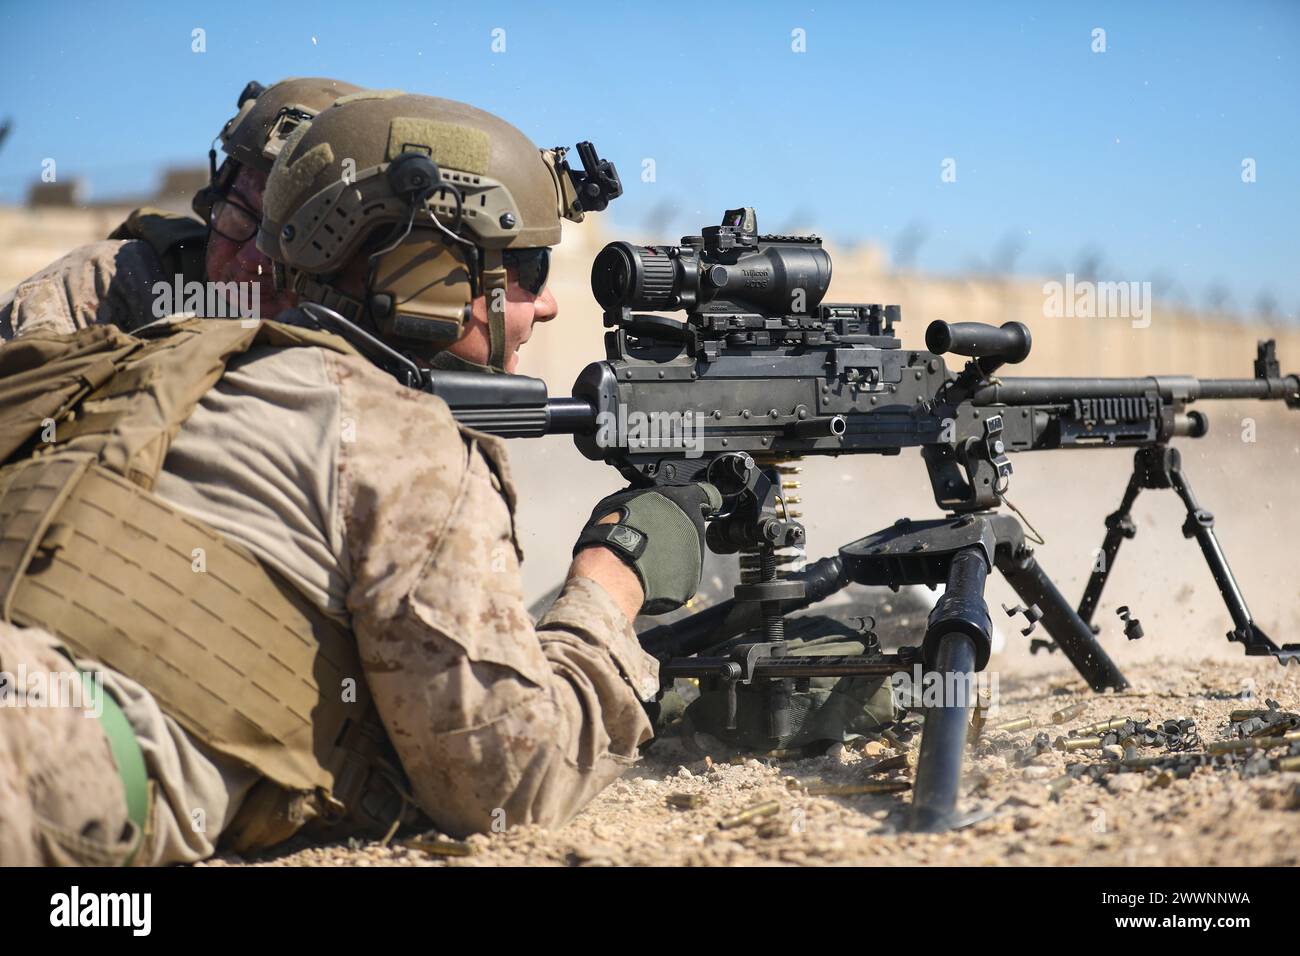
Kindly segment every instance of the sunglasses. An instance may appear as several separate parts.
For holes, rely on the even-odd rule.
[[[503,251],[503,263],[516,271],[518,284],[530,294],[539,295],[545,286],[549,273],[550,247],[534,247],[536,248],[508,249]]]

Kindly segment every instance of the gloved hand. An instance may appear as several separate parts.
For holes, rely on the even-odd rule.
[[[702,482],[673,486],[624,490],[604,499],[596,505],[574,548],[574,553],[590,545],[601,545],[614,552],[634,570],[646,594],[642,614],[661,614],[679,608],[695,594],[701,578],[704,547],[705,519],[721,506],[721,494],[712,484]],[[601,524],[599,520],[611,514],[618,514],[618,522]]]

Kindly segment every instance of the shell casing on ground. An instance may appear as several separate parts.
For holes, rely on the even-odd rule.
[[[1070,732],[1072,736],[1087,736],[1104,734],[1110,731],[1123,729],[1128,721],[1128,718],[1115,718],[1098,722]]]
[[[775,800],[769,800],[750,806],[731,816],[718,821],[718,827],[722,829],[731,829],[752,821],[759,820],[779,812],[781,804]]]
[[[465,857],[473,854],[474,848],[465,842],[437,839],[431,839],[417,838],[402,842],[401,846],[435,856],[442,856]]]
[[[848,796],[902,792],[911,789],[911,781],[901,780],[887,780],[853,784],[834,785],[824,784],[814,785],[807,788],[805,792],[810,796]]]
[[[915,756],[910,753],[900,753],[882,759],[864,769],[864,774],[873,774],[886,772],[892,770],[913,768],[915,764]]]
[[[1057,711],[1051,715],[1051,720],[1053,724],[1061,724],[1077,718],[1085,713],[1088,705],[1084,702],[1080,702]]]
[[[1229,718],[1231,722],[1239,722],[1251,719],[1257,717],[1262,717],[1267,715],[1270,711],[1259,709],[1245,709],[1241,710],[1235,710],[1230,713]]]
[[[1268,737],[1266,738],[1249,738],[1209,742],[1205,748],[1206,752],[1213,754],[1268,749],[1279,746],[1286,746],[1290,742],[1282,737]]]
[[[1033,719],[1028,716],[1009,721],[994,726],[990,729],[1000,732],[1010,733],[1030,728],[1034,725]]]

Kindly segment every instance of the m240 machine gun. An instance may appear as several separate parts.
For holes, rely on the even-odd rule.
[[[930,323],[923,349],[904,348],[896,334],[899,306],[826,304],[832,260],[816,237],[759,236],[753,209],[739,209],[677,246],[608,245],[593,262],[592,289],[604,311],[606,358],[585,368],[567,399],[550,398],[540,379],[402,370],[410,384],[442,396],[465,425],[513,438],[571,432],[584,456],[612,464],[635,486],[708,480],[723,492],[723,507],[710,522],[706,540],[712,552],[740,555],[741,580],[732,599],[640,635],[644,647],[660,659],[662,681],[690,676],[725,687],[734,719],[736,694],[762,694],[773,741],[788,732],[791,691],[807,677],[905,673],[919,663],[949,690],[941,706],[927,707],[913,801],[913,827],[942,830],[954,821],[974,674],[988,665],[992,626],[984,595],[986,577],[999,570],[1093,690],[1126,687],[1125,678],[1098,641],[1090,621],[1123,540],[1136,534],[1129,512],[1142,489],[1172,488],[1187,508],[1184,536],[1196,538],[1234,623],[1228,635],[1251,655],[1270,655],[1285,663],[1300,658],[1300,644],[1277,645],[1255,623],[1214,534],[1214,517],[1196,501],[1171,438],[1204,436],[1208,420],[1190,404],[1213,399],[1281,400],[1300,407],[1300,378],[1280,373],[1273,342],[1260,343],[1252,378],[1203,380],[1185,376],[1122,378],[998,378],[996,372],[1029,356],[1032,336],[1024,324]],[[1038,563],[1019,519],[1001,511],[1012,473],[1010,454],[1037,450],[1133,446],[1133,472],[1119,507],[1107,520],[1102,555],[1077,608],[1070,604]],[[791,561],[805,546],[789,464],[804,455],[897,454],[919,447],[942,518],[899,521],[797,571]],[[918,644],[887,654],[834,657],[786,655],[784,618],[850,584],[945,586]],[[968,359],[955,371],[944,362],[949,354]],[[685,311],[684,322],[649,312]]]

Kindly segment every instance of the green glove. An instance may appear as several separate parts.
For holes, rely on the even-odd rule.
[[[587,546],[600,545],[612,551],[633,568],[646,594],[642,614],[662,614],[680,607],[694,595],[699,585],[703,562],[705,519],[721,506],[721,494],[711,483],[693,483],[647,489],[628,489],[605,498],[595,507],[574,548],[574,553]],[[602,518],[614,513],[620,515],[617,523],[598,524]]]

